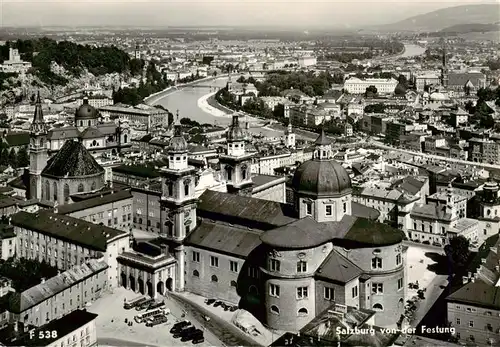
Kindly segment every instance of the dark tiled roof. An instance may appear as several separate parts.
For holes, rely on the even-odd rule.
[[[448,78],[448,85],[451,86],[465,86],[465,84],[470,80],[475,87],[480,87],[481,85],[480,80],[486,79],[485,78],[485,77],[482,73],[476,72],[469,72],[467,73],[449,73]]]
[[[30,139],[30,134],[26,132],[11,132],[13,133],[8,133],[5,137],[5,141],[6,141],[8,145],[12,147],[29,145]]]
[[[287,224],[296,220],[293,206],[281,203],[242,196],[207,190],[199,197],[198,213],[201,217],[205,217],[211,219],[222,219],[237,224],[242,223],[253,222],[260,225],[263,230],[274,228]]]
[[[70,204],[58,206],[58,214],[68,214],[79,211],[103,205],[127,199],[132,198],[131,192],[127,190],[123,190],[115,193],[102,195],[89,199],[84,200]]]
[[[106,251],[107,241],[118,236],[126,236],[127,232],[122,231],[104,226],[91,223],[79,219],[42,210],[36,213],[20,212],[13,215],[11,221],[13,225],[42,233],[60,239],[96,250],[101,251]]]
[[[488,284],[480,280],[476,280],[475,282],[471,282],[465,285],[447,297],[447,301],[460,303],[464,303],[472,305],[496,310],[500,310],[500,287],[496,287]]]
[[[81,138],[84,139],[102,138],[104,136],[97,128],[93,127],[88,127],[88,128],[84,130],[81,134]]]
[[[382,246],[395,244],[401,242],[404,236],[403,232],[388,225],[363,218],[357,218],[343,239],[362,245]]]
[[[210,222],[204,220],[189,236],[186,242],[191,245],[205,249],[221,252],[234,256],[241,257],[246,257],[261,243],[259,237],[261,233],[257,231],[245,229],[241,227],[227,225],[222,223]]]
[[[104,170],[96,161],[83,145],[80,141],[67,140],[57,154],[48,161],[47,165],[42,172],[42,175],[48,175],[58,177],[76,177],[93,175],[101,173],[104,173]]]
[[[94,259],[92,259],[83,264],[75,266],[68,270],[20,293],[14,293],[8,298],[9,306],[8,311],[15,313],[21,313],[70,287],[99,272],[105,271],[108,267],[107,263]]]
[[[257,174],[259,175],[252,176],[252,181],[254,184],[253,189],[254,187],[254,189],[272,182],[275,181],[281,180],[282,178],[283,177],[269,175]]]
[[[76,138],[79,136],[79,132],[76,127],[72,126],[68,126],[66,127],[58,128],[54,128],[49,131],[47,137],[49,140],[53,140],[71,138]]]
[[[363,272],[360,268],[337,252],[338,251],[333,250],[330,254],[320,266],[316,272],[316,277],[322,278],[324,279],[342,283],[347,283],[352,280],[360,276]]]
[[[272,247],[287,249],[302,249],[316,247],[331,241],[336,238],[342,239],[355,221],[355,217],[348,216],[344,216],[341,222],[332,222],[320,223],[309,217],[304,218],[275,229],[267,231],[260,237],[263,243]]]
[[[9,238],[16,237],[13,226],[6,224],[0,224],[0,240]]]
[[[160,177],[159,170],[147,165],[123,165],[112,168],[113,172],[119,173],[132,176],[136,176],[146,178],[153,178]]]
[[[84,310],[75,310],[67,315],[52,321],[34,330],[34,335],[28,333],[24,334],[15,340],[13,341],[2,341],[7,346],[19,346],[36,347],[47,346],[59,339],[67,335],[84,326],[93,320],[97,318],[98,314],[91,313]],[[38,338],[39,334],[47,331],[57,331],[57,337],[53,338],[43,339],[44,340]],[[34,336],[34,338],[30,337]]]
[[[380,217],[380,212],[377,210],[373,208],[364,205],[357,202],[352,201],[351,204],[351,212],[352,216],[365,218],[368,219],[372,220],[376,220]]]

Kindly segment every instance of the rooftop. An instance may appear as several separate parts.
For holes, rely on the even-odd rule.
[[[360,268],[336,251],[334,249],[330,254],[320,266],[316,272],[316,277],[322,278],[339,283],[343,283],[344,284],[360,276],[364,272]]]
[[[226,222],[231,222],[237,224],[248,222],[254,222],[254,224],[263,230],[272,229],[287,224],[296,220],[294,211],[292,206],[282,203],[225,193],[207,190],[199,197],[198,210],[199,217],[205,217],[209,219],[217,219],[224,218]]]
[[[94,175],[104,173],[104,170],[87,150],[84,146],[82,142],[78,141],[67,140],[55,156],[48,160],[46,167],[42,170],[42,175],[48,175],[58,177],[78,177]]]
[[[7,294],[4,302],[2,302],[2,306],[7,305],[6,309],[10,312],[19,314],[38,304],[43,302],[53,296],[92,276],[97,273],[107,270],[108,266],[104,261],[99,261],[95,259],[92,259],[85,263],[74,267],[33,287],[28,289],[21,293],[13,292]]]
[[[496,287],[488,284],[480,280],[476,280],[476,281],[468,283],[447,297],[447,301],[457,303],[462,303],[485,308],[490,308],[496,310],[500,310],[500,287]]]
[[[57,213],[65,215],[66,214],[70,214],[79,211],[116,202],[127,199],[132,198],[132,193],[128,190],[123,190],[111,193],[94,197],[94,198],[84,200],[70,204],[58,206],[57,209]]]
[[[251,230],[247,228],[203,220],[200,224],[188,237],[186,241],[189,244],[193,246],[209,250],[214,250],[234,256],[246,258],[250,253],[253,250],[261,243],[259,238],[261,231]]]
[[[84,310],[76,310],[58,319],[52,321],[34,330],[34,339],[30,333],[24,333],[13,340],[11,337],[9,340],[2,338],[12,334],[13,327],[9,326],[0,331],[0,336],[1,342],[7,346],[20,346],[35,347],[48,346],[57,340],[66,336],[97,318],[98,314],[91,313]],[[57,337],[53,338],[52,337],[45,339],[39,339],[39,332],[45,332],[48,331],[57,331]]]
[[[106,226],[94,224],[83,220],[42,210],[35,213],[30,213],[22,211],[17,213],[12,216],[11,223],[15,226],[39,232],[66,241],[99,251],[106,251],[108,241],[117,237],[125,237],[129,234],[123,231],[111,228]]]

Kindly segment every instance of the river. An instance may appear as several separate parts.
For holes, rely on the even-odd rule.
[[[178,110],[181,118],[185,117],[203,124],[208,123],[221,126],[227,126],[231,121],[230,116],[215,116],[207,111],[206,107],[203,109],[199,106],[200,100],[208,94],[213,93],[217,88],[224,87],[227,82],[227,77],[221,77],[216,79],[208,81],[201,81],[199,84],[214,86],[212,87],[202,87],[192,88],[191,86],[179,87],[179,89],[172,89],[161,94],[155,97],[150,98],[152,104],[162,105],[174,114]],[[424,54],[425,48],[412,44],[405,44],[405,52],[398,57],[409,57]],[[250,131],[256,134],[261,134],[268,137],[281,137],[283,132],[274,130],[267,128],[251,128]],[[245,123],[245,118],[241,120]]]
[[[405,49],[404,53],[397,57],[402,58],[407,58],[421,55],[425,53],[426,48],[418,45],[412,44],[405,44]]]

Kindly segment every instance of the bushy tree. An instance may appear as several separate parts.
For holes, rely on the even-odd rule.
[[[448,245],[446,245],[444,249],[448,259],[449,263],[454,274],[459,273],[464,270],[468,263],[469,258],[470,254],[469,245],[469,240],[464,237],[460,235],[450,239]]]
[[[29,156],[27,150],[27,148],[23,146],[23,147],[20,148],[17,154],[17,163],[19,167],[25,167],[29,166]]]

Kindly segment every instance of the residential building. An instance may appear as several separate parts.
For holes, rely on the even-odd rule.
[[[8,321],[12,323],[19,322],[25,325],[40,327],[50,322],[60,318],[78,309],[85,308],[87,304],[96,300],[103,294],[103,290],[109,287],[108,282],[108,266],[104,261],[93,259],[74,267],[33,287],[28,289],[21,293],[15,292],[11,292],[6,295],[3,308],[7,311],[9,316]]]
[[[344,82],[344,90],[351,94],[364,94],[367,88],[371,86],[375,86],[379,94],[393,94],[398,83],[398,81],[393,78],[387,79],[380,79],[374,78],[362,79],[355,77],[351,77]]]
[[[88,260],[102,257],[109,266],[109,277],[106,281],[110,287],[116,287],[118,282],[118,267],[116,259],[119,254],[129,249],[130,245],[129,233],[64,215],[56,214],[45,210],[41,210],[36,213],[20,212],[12,216],[11,221],[17,236],[17,242],[16,246],[17,252],[16,256],[31,259],[44,260],[60,269],[70,269],[74,266],[81,264]]]
[[[10,326],[5,329],[0,330],[0,343],[4,346],[29,346],[52,347],[57,347],[74,344],[83,347],[92,347],[97,346],[97,327],[95,321],[98,315],[87,311],[78,309],[60,318],[27,332],[19,328],[19,323],[15,322],[12,326],[12,331],[7,332]],[[8,339],[3,337],[9,335]]]
[[[112,119],[123,119],[128,121],[131,126],[144,126],[148,132],[157,126],[168,126],[168,112],[159,108],[142,104],[136,106],[132,106],[121,104],[115,104],[102,107],[99,110],[103,115],[108,116]]]

